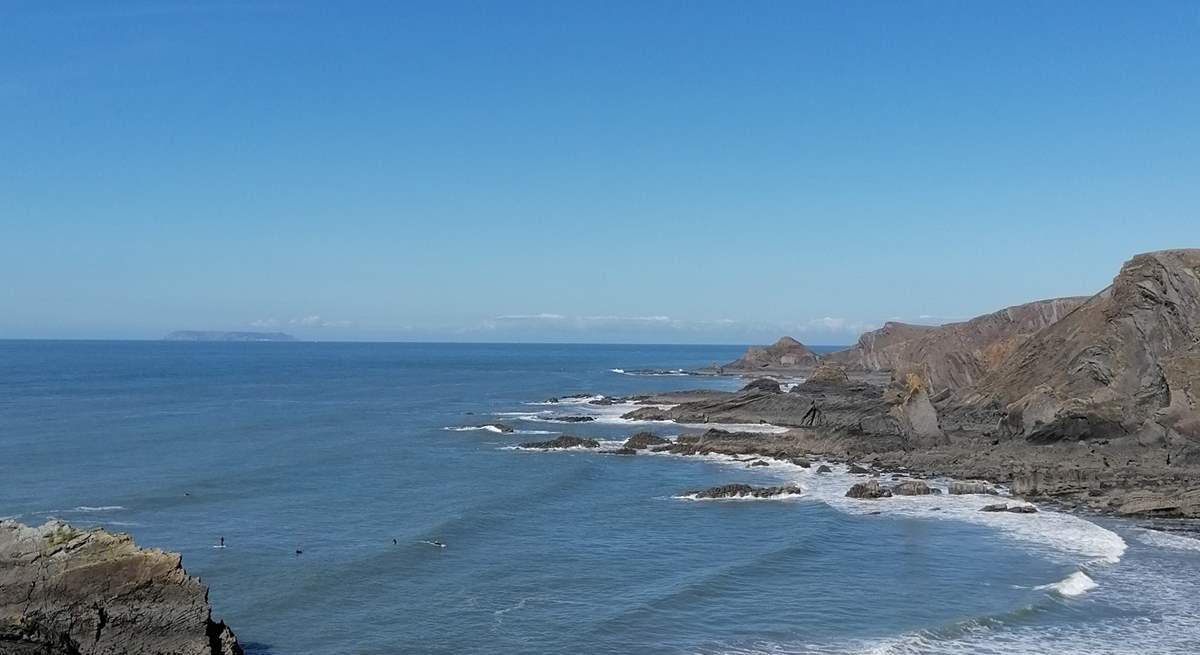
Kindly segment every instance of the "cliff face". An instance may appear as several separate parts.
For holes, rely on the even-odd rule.
[[[1082,304],[1087,298],[1073,297],[1039,301],[1011,307],[963,322],[934,327],[890,322],[879,330],[865,333],[853,348],[825,356],[828,360],[866,371],[916,369],[928,383],[930,392],[936,394],[948,389],[959,389],[976,384],[1035,333],[1065,317]]]
[[[1126,263],[1109,287],[1087,301],[1075,311],[1024,342],[979,384],[977,401],[1005,405],[1008,413],[1003,424],[1008,433],[1043,442],[1065,439],[1137,435],[1142,442],[1184,445],[1200,441],[1200,276],[1200,249],[1155,252],[1138,255]]]
[[[806,369],[815,366],[818,362],[819,357],[805,346],[791,337],[782,337],[775,344],[765,347],[750,347],[742,357],[735,361],[725,365],[723,368],[731,370],[783,370]]]
[[[57,655],[111,655],[140,653],[168,655],[239,655],[243,652],[235,636],[223,623],[212,621],[206,586],[183,570],[179,554],[138,548],[127,534],[111,534],[101,529],[77,530],[56,520],[34,528],[10,521],[0,522],[0,653],[34,653]]]

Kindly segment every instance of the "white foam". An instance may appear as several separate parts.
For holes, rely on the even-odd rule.
[[[1200,539],[1192,538],[1152,529],[1138,528],[1136,534],[1137,539],[1146,544],[1162,548],[1200,552]]]
[[[113,505],[109,506],[78,506],[71,510],[70,511],[86,513],[103,512],[116,511],[128,509],[126,507],[117,505]]]
[[[1058,582],[1039,586],[1034,588],[1041,590],[1052,590],[1064,596],[1073,597],[1079,596],[1097,587],[1097,583],[1085,573],[1081,571],[1076,571],[1063,580]]]

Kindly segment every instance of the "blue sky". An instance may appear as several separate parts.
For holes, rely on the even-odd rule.
[[[440,2],[420,3],[188,2],[64,3],[0,0],[0,337],[155,338],[172,329],[280,329],[311,339],[749,343],[788,333],[813,344],[846,343],[888,319],[939,323],[1034,299],[1096,292],[1137,251],[1200,245],[1200,5],[1194,2]]]

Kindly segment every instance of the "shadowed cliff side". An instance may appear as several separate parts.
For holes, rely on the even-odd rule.
[[[79,530],[54,520],[39,527],[30,527],[8,520],[0,524],[0,653],[36,653],[44,655],[110,655],[139,653],[169,655],[242,655],[242,648],[228,626],[212,620],[206,587],[196,578],[187,575],[178,554],[138,548],[127,534],[111,534],[101,529]]]

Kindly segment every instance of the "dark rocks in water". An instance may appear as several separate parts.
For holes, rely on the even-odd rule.
[[[757,467],[770,466],[770,464],[764,460],[759,459],[752,462],[747,467]]]
[[[637,455],[637,450],[632,448],[626,447],[623,447],[608,451],[610,454],[621,455]]]
[[[595,417],[589,416],[556,416],[549,419],[556,422],[575,423],[590,422],[595,420]]]
[[[28,527],[13,521],[0,521],[0,653],[59,655],[141,653],[165,653],[195,655],[241,655],[243,651],[232,631],[221,622],[213,621],[205,584],[183,570],[180,555],[155,549],[139,549],[128,534],[110,533],[99,528],[77,529],[56,520],[37,527]]]
[[[754,380],[743,387],[740,392],[747,392],[754,391],[768,393],[781,393],[781,387],[779,382],[770,378],[760,378]]]
[[[794,457],[789,460],[791,464],[807,469],[811,467],[811,463],[806,458],[798,457]]]
[[[892,492],[888,489],[882,487],[877,480],[868,480],[870,481],[855,484],[846,492],[846,497],[862,499],[878,499],[892,496]]]
[[[643,431],[644,432],[638,432],[632,435],[624,442],[623,447],[633,449],[641,449],[668,444],[671,442],[652,433]]]
[[[866,474],[868,475],[873,473],[873,471],[867,468],[862,467],[855,464],[849,464],[847,472],[853,474],[859,475]]]
[[[998,492],[990,485],[984,482],[970,481],[954,481],[949,484],[948,490],[949,494],[954,495],[982,494],[987,495],[998,495]]]
[[[935,493],[936,489],[930,487],[925,481],[919,480],[906,480],[891,487],[892,493],[896,495],[912,496],[915,495],[929,495]]]
[[[983,506],[979,511],[988,512],[1030,513],[1037,513],[1038,510],[1033,505],[1015,505],[1011,506],[1005,503],[1000,503]]]
[[[767,498],[785,495],[798,495],[802,492],[801,488],[793,485],[766,487],[755,487],[745,484],[729,484],[698,491],[689,492],[684,495],[711,499],[749,497],[760,498]]]
[[[563,435],[555,439],[549,441],[537,442],[529,442],[521,444],[519,448],[528,449],[561,449],[577,447],[596,448],[600,446],[599,442],[593,439],[587,438],[583,438],[570,435]]]
[[[624,403],[624,399],[617,397],[612,397],[604,396],[597,399],[592,400],[588,402],[589,405],[602,406],[609,406]]]
[[[818,474],[832,473],[832,469],[826,465],[819,465],[815,472]]]

